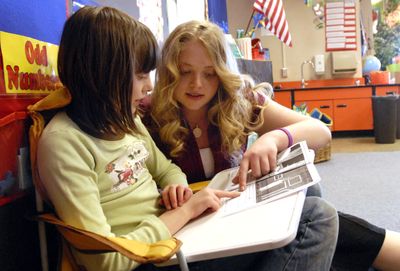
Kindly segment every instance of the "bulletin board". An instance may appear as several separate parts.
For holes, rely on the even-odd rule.
[[[208,12],[209,20],[214,23],[221,27],[223,29],[224,33],[228,34],[229,30],[227,14],[226,0],[207,0],[208,6]]]
[[[103,0],[73,0],[73,11],[76,11],[77,7],[76,3],[79,4],[95,5],[110,6],[118,9],[123,11],[132,17],[137,19],[148,26],[155,36],[160,45],[161,45],[165,38],[169,33],[168,29],[167,8],[167,3],[173,1],[175,4],[176,0],[121,0],[117,1]]]
[[[54,67],[56,67],[56,56],[57,52],[53,50],[59,43],[63,27],[66,20],[69,0],[21,0],[19,1],[1,1],[0,10],[0,94],[14,95],[37,94],[44,94],[55,88],[58,83],[58,78]],[[46,70],[42,68],[46,66]]]
[[[29,37],[49,43],[58,44],[60,39],[61,34],[64,23],[67,17],[67,10],[68,0],[20,0],[16,1],[1,1],[0,8],[0,31],[4,31]]]
[[[2,0],[0,6],[0,144],[1,148],[0,157],[0,182],[2,186],[0,197],[0,207],[24,195],[26,190],[32,185],[29,175],[27,138],[28,132],[28,115],[26,111],[27,106],[39,100],[44,94],[52,89],[56,88],[55,84],[57,80],[56,71],[50,71],[51,63],[55,63],[56,53],[64,23],[67,17],[67,5],[70,0]],[[0,252],[0,258],[4,260],[7,255]],[[0,269],[5,270],[2,262]],[[16,265],[10,263],[10,267]]]
[[[326,2],[325,7],[325,23],[326,51],[334,51],[353,50],[357,50],[357,38],[356,15],[356,4],[355,0],[341,0],[333,2]]]

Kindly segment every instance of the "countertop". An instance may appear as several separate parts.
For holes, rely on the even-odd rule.
[[[285,91],[304,90],[310,90],[339,89],[359,88],[370,87],[374,88],[379,87],[385,87],[400,86],[400,82],[399,84],[372,84],[364,85],[366,84],[354,85],[350,85],[330,86],[316,86],[301,88],[300,86],[296,87],[287,87],[281,88],[277,86],[274,86],[274,91],[277,92]]]

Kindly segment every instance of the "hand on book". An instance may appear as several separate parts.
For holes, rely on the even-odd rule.
[[[174,234],[186,224],[191,220],[194,219],[207,212],[212,212],[217,211],[222,205],[221,198],[232,198],[237,197],[241,194],[236,191],[231,192],[227,191],[210,189],[211,188],[204,188],[190,197],[183,205],[179,207],[174,209],[168,210],[162,214],[159,218],[163,221],[168,228],[171,234]]]
[[[239,190],[242,191],[245,189],[248,177],[249,171],[253,178],[258,178],[265,175],[274,170],[277,164],[278,144],[279,140],[275,135],[276,131],[272,131],[265,134],[259,138],[246,150],[240,163],[240,167],[238,173],[233,182],[239,184]]]
[[[205,188],[197,192],[181,207],[187,210],[190,214],[191,219],[196,218],[202,214],[207,211],[211,211],[212,212],[217,211],[221,207],[222,203],[221,198],[234,198],[240,196],[240,192],[236,191],[232,191],[218,190],[207,188]]]
[[[164,205],[167,210],[169,210],[174,209],[183,205],[193,194],[192,190],[188,187],[181,184],[173,184],[165,187],[161,193],[160,205]]]

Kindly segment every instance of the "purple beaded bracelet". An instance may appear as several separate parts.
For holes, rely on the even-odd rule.
[[[284,128],[278,128],[280,129],[276,129],[281,131],[283,132],[287,135],[288,139],[288,148],[292,146],[293,144],[293,138],[291,134],[288,129]]]

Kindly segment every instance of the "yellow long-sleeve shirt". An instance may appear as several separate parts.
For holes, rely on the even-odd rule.
[[[38,164],[40,176],[59,217],[65,222],[74,226],[92,231],[105,236],[121,236],[126,238],[148,242],[153,242],[169,238],[170,234],[166,226],[158,217],[164,210],[158,205],[159,195],[157,187],[162,188],[171,183],[187,184],[185,176],[180,169],[169,161],[156,146],[138,117],[136,123],[142,135],[127,135],[121,140],[109,141],[96,138],[85,133],[69,118],[65,112],[59,112],[46,127],[40,139],[38,147]],[[89,270],[131,270],[139,265],[118,253],[91,255],[75,252],[78,261]]]

